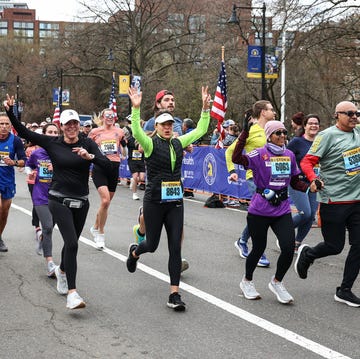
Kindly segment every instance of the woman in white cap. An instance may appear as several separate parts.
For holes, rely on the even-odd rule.
[[[316,192],[316,186],[313,182],[310,187],[299,179],[300,171],[296,163],[295,155],[285,147],[287,132],[283,123],[273,120],[267,122],[264,129],[267,141],[266,146],[254,150],[246,154],[242,154],[249,132],[249,125],[245,120],[243,130],[240,135],[232,157],[233,162],[242,165],[247,169],[253,170],[256,192],[252,198],[248,211],[247,221],[251,238],[253,242],[253,247],[246,260],[246,267],[245,274],[240,283],[240,287],[246,299],[252,300],[261,298],[253,283],[253,273],[262,254],[265,250],[267,242],[267,233],[270,226],[279,241],[281,252],[278,259],[275,275],[271,279],[268,285],[269,289],[275,294],[279,303],[288,304],[294,302],[293,298],[286,289],[282,281],[292,262],[295,242],[295,236],[288,193],[288,186],[304,192],[309,190]]]
[[[132,103],[132,129],[134,138],[139,142],[143,149],[147,168],[147,180],[143,204],[143,208],[146,230],[146,239],[138,244],[130,244],[127,262],[128,272],[135,272],[138,259],[140,255],[149,252],[154,252],[158,247],[163,225],[166,230],[168,239],[169,257],[168,267],[170,276],[170,294],[167,306],[177,311],[185,311],[185,305],[179,293],[179,287],[181,268],[181,241],[184,217],[183,200],[183,187],[181,181],[181,168],[183,156],[183,149],[201,137],[206,133],[210,121],[209,110],[210,97],[207,87],[202,87],[202,111],[200,120],[196,128],[187,134],[175,138],[173,128],[175,120],[169,112],[158,113],[155,119],[155,126],[156,134],[151,138],[146,135],[140,125],[140,106],[142,98],[142,92],[138,93],[136,89],[130,88],[128,93]]]
[[[63,238],[64,244],[62,249],[60,266],[56,267],[55,272],[57,279],[57,289],[60,294],[67,295],[67,309],[85,308],[85,302],[76,291],[77,255],[79,238],[86,220],[89,207],[88,195],[89,191],[88,182],[89,168],[91,163],[101,166],[106,170],[111,170],[111,163],[100,151],[95,143],[90,139],[79,139],[80,120],[77,112],[69,109],[62,112],[60,118],[61,129],[64,135],[56,137],[39,134],[29,130],[19,122],[13,113],[14,98],[7,95],[7,99],[3,104],[14,127],[20,136],[40,146],[47,151],[53,166],[53,176],[49,191],[49,208]]]

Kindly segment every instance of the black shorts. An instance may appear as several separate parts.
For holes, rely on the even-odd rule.
[[[102,186],[107,186],[109,190],[109,192],[115,192],[117,187],[119,175],[119,168],[120,162],[118,162],[112,161],[112,169],[110,173],[105,172],[101,167],[94,165],[92,172],[92,178],[96,188],[98,188]]]
[[[141,172],[145,172],[145,165],[144,161],[130,160],[128,160],[128,163],[129,169],[132,174],[134,173]]]

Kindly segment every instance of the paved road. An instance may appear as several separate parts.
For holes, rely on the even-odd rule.
[[[168,292],[167,261],[167,244],[164,236],[157,253],[144,255],[136,273],[127,273],[125,262],[128,246],[132,239],[132,225],[137,215],[139,201],[132,201],[129,189],[120,185],[110,209],[107,231],[107,251],[98,251],[93,246],[89,230],[97,210],[98,196],[91,183],[91,207],[79,250],[77,287],[88,304],[84,310],[70,311],[65,308],[65,297],[57,294],[55,280],[46,278],[44,260],[36,254],[29,212],[31,207],[23,174],[17,174],[18,191],[4,235],[10,252],[0,254],[0,358],[47,358],[53,356],[59,358],[239,358],[360,358],[359,339],[359,310],[338,303],[333,300],[335,288],[341,280],[344,254],[319,260],[312,268],[307,281],[299,280],[291,268],[286,278],[287,287],[296,300],[293,306],[280,305],[266,286],[273,272],[278,252],[272,232],[269,240],[267,254],[272,264],[269,269],[257,268],[254,279],[263,299],[259,301],[247,301],[240,295],[239,282],[244,270],[244,263],[232,245],[245,223],[246,213],[227,209],[208,209],[203,207],[205,196],[195,195],[198,201],[186,200],[185,219],[185,241],[183,256],[189,260],[191,268],[182,275],[182,296],[188,307],[186,313],[175,313],[166,307]],[[62,241],[59,232],[54,232],[54,257],[58,263]],[[320,229],[313,229],[307,241],[312,244],[320,240]],[[359,280],[353,290],[360,295]]]

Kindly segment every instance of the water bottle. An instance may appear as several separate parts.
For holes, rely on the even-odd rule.
[[[275,192],[273,190],[269,189],[264,189],[263,192],[263,196],[268,200],[270,200],[275,194]]]

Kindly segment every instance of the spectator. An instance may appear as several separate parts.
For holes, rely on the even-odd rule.
[[[175,109],[175,98],[172,91],[165,90],[161,90],[156,95],[153,111],[155,115],[159,110],[164,110],[169,111],[173,116]],[[182,121],[179,117],[174,117],[175,122],[174,125],[174,136],[178,136],[182,135]],[[143,126],[144,131],[149,132],[153,132],[155,129],[155,117],[151,117]]]
[[[291,121],[291,125],[293,132],[293,136],[298,137],[302,136],[304,133],[304,118],[305,116],[303,112],[296,112],[292,117]]]

